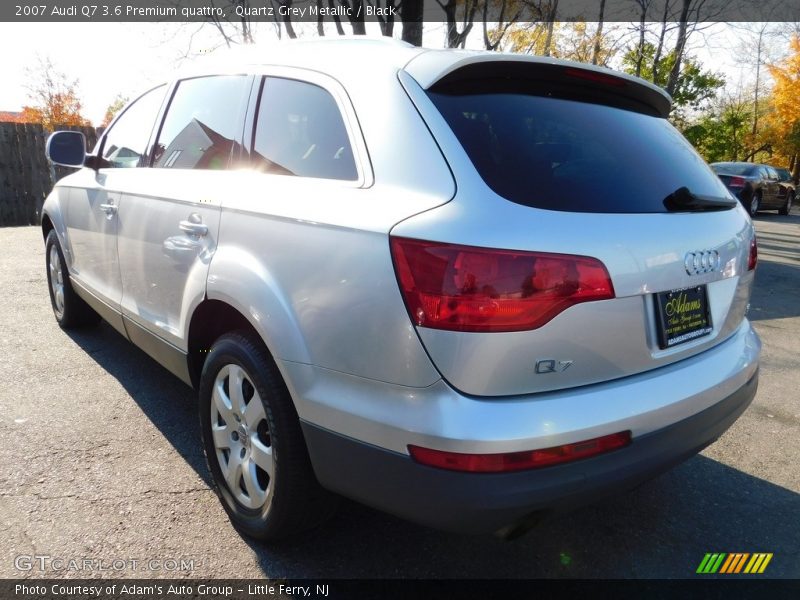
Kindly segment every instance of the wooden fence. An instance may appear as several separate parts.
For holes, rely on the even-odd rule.
[[[45,144],[50,132],[41,125],[0,122],[0,226],[36,225],[40,222],[42,204],[56,181],[74,170],[55,167],[48,162],[45,156]],[[87,139],[88,150],[94,147],[98,133],[94,127],[57,127],[57,129],[69,129],[83,132]]]

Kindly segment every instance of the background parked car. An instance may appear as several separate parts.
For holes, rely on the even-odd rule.
[[[780,183],[779,177],[775,168],[764,164],[740,162],[719,162],[710,165],[733,195],[738,198],[753,217],[760,210],[777,210],[782,215],[788,215],[794,198],[794,194],[790,194],[785,186]]]

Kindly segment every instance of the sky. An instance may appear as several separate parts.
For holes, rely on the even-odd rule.
[[[37,64],[38,56],[51,58],[58,69],[79,82],[78,88],[86,116],[97,125],[101,122],[107,108],[119,94],[131,98],[152,84],[169,79],[172,72],[186,62],[186,55],[212,49],[219,45],[221,37],[211,26],[198,24],[162,23],[0,23],[0,54],[4,59],[0,64],[0,111],[17,111],[30,102],[25,86],[29,78],[26,71]],[[691,51],[709,68],[724,73],[731,89],[752,78],[752,68],[742,65],[738,38],[742,33],[720,23],[693,38]],[[426,24],[424,46],[442,48],[445,30],[441,24]],[[255,39],[267,41],[276,39],[273,24],[261,23]],[[481,48],[481,27],[476,26],[468,45],[475,48]],[[305,35],[315,35],[312,23]]]

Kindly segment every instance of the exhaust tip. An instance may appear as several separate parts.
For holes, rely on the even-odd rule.
[[[536,511],[526,516],[512,524],[504,527],[498,530],[494,533],[495,537],[507,542],[520,538],[539,525],[545,520],[547,515],[546,511]]]

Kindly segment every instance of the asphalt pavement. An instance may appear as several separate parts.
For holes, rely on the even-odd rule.
[[[460,536],[423,528],[346,500],[335,518],[321,527],[280,545],[270,546],[244,539],[231,527],[210,485],[200,444],[193,392],[107,325],[66,334],[54,322],[48,297],[41,232],[35,227],[0,229],[0,577],[59,577],[412,578],[691,578],[706,552],[769,552],[775,554],[763,577],[800,578],[800,270],[800,212],[785,218],[766,212],[756,219],[760,258],[750,316],[764,343],[759,391],[751,407],[721,439],[694,458],[632,492],[547,522],[516,541],[506,542],[490,536]]]

